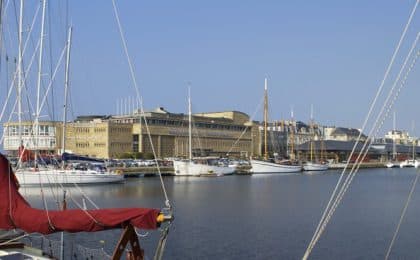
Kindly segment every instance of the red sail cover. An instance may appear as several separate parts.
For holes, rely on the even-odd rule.
[[[22,162],[30,161],[35,159],[34,153],[31,151],[27,149],[22,145],[21,145],[18,150],[18,156]]]
[[[158,209],[136,208],[107,209],[91,210],[72,209],[61,211],[48,211],[32,208],[25,200],[18,191],[18,185],[17,180],[7,159],[0,153],[0,229],[8,229],[19,228],[29,233],[38,232],[36,233],[47,234],[63,231],[70,232],[91,232],[116,228],[120,228],[129,223],[138,228],[145,229],[157,229],[157,217],[160,211]]]

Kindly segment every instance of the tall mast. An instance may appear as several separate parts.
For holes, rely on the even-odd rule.
[[[291,113],[291,144],[290,159],[294,160],[294,129],[295,131],[294,126],[294,113],[293,108],[292,106]]]
[[[69,78],[69,73],[70,55],[71,47],[72,31],[72,27],[70,26],[68,30],[67,48],[66,53],[66,57],[65,78],[64,98],[63,113],[63,119],[62,140],[62,153],[66,152],[65,151],[66,143],[66,132],[67,112],[67,102],[68,98]]]
[[[44,34],[45,14],[46,4],[47,0],[43,0],[42,3],[42,17],[41,22],[40,41],[40,45],[38,62],[38,66],[37,87],[37,92],[36,109],[35,122],[34,126],[35,130],[35,148],[39,150],[38,144],[39,146],[39,128],[40,106],[40,96],[41,84],[42,66],[43,50]],[[37,153],[35,153],[35,164],[37,164]]]
[[[414,135],[415,123],[413,119],[412,124],[412,130],[413,134],[412,139],[412,159],[415,160],[415,144]]]
[[[395,162],[396,158],[396,144],[395,140],[396,128],[396,114],[394,110],[393,117],[393,136],[392,134],[393,138],[393,159]]]
[[[22,51],[22,41],[23,13],[24,1],[22,0],[20,2],[20,8],[18,36],[18,66],[17,71],[18,69],[18,81],[17,92],[18,114],[18,135],[20,143],[19,145],[23,144],[22,139],[22,101],[21,97],[22,87],[22,60],[23,56]]]
[[[268,101],[267,78],[265,78],[264,93],[264,159],[266,160],[268,159],[268,155],[267,138],[267,130],[268,112]]]
[[[189,127],[189,159],[191,162],[192,158],[192,116],[191,99],[191,88],[189,84],[188,89],[188,109]]]
[[[310,159],[311,163],[313,161],[314,145],[314,130],[313,113],[313,106],[311,103],[310,123],[311,138],[310,141]]]

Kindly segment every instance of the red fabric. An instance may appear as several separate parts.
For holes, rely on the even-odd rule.
[[[33,208],[28,204],[18,191],[17,184],[14,174],[8,161],[1,153],[0,156],[0,229],[7,229],[18,228],[30,233],[34,232],[46,234],[63,231],[70,232],[90,232],[123,227],[125,224],[130,223],[137,228],[146,229],[157,229],[157,222],[156,218],[160,211],[158,209],[136,208],[106,209],[84,211],[79,209],[71,209],[63,211],[48,211],[49,221],[47,215],[47,211]]]
[[[25,149],[23,145],[21,145],[18,150],[18,155],[21,161],[24,162],[32,160],[36,159],[35,158],[34,153],[31,151],[27,149]]]

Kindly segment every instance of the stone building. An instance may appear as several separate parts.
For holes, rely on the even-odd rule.
[[[3,134],[4,138],[3,143],[3,149],[10,152],[11,154],[16,155],[19,147],[22,145],[30,149],[36,149],[43,153],[55,153],[60,146],[61,140],[61,132],[60,130],[62,126],[61,122],[47,121],[38,121],[38,132],[33,121],[22,121],[20,128],[18,123],[14,122],[8,122],[3,125]],[[21,134],[18,133],[20,129]]]
[[[152,153],[152,143],[158,158],[173,157],[187,157],[189,149],[189,124],[188,115],[169,113],[161,107],[153,111],[145,112],[143,117],[139,112],[128,115],[110,116],[79,116],[73,121],[66,124],[65,150],[77,154],[100,158],[115,158],[125,153]],[[245,113],[233,111],[226,112],[202,113],[192,115],[192,150],[194,156],[220,156],[247,157],[258,151],[252,141],[253,135],[257,135],[256,127]],[[56,122],[40,122],[40,129],[38,137],[34,136],[33,122],[25,122],[22,127],[23,143],[28,149],[40,150],[50,153],[59,153],[63,150],[62,137],[62,123]],[[4,124],[5,134],[4,149],[12,154],[16,154],[19,146],[18,122]],[[150,131],[150,139],[148,133],[147,126]],[[37,144],[33,140],[39,140]]]
[[[251,134],[253,125],[249,121],[248,115],[237,111],[229,111],[225,112],[201,113],[192,115],[192,148],[193,156],[220,156],[224,157],[228,155],[237,157],[244,156],[248,156],[252,154],[252,138]],[[137,152],[148,153],[152,152],[151,142],[153,143],[157,156],[161,158],[166,157],[187,157],[189,152],[189,124],[188,115],[171,113],[160,107],[153,111],[145,112],[143,118],[138,110],[132,115],[114,116],[109,120],[118,124],[125,123],[133,124],[132,139],[132,151]],[[146,124],[150,131],[150,137],[148,134]]]

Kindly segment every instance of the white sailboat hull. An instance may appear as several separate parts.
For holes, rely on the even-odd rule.
[[[234,173],[236,169],[236,167],[209,165],[191,162],[192,161],[173,161],[174,170],[174,174],[178,176],[200,176],[213,175],[220,176],[229,175]]]
[[[417,160],[406,160],[402,162],[401,162],[399,166],[401,167],[399,168],[409,167],[413,167],[418,168],[420,164],[420,162]]]
[[[311,162],[306,162],[303,167],[303,170],[306,171],[323,171],[328,170],[329,166],[328,164],[324,164]]]
[[[278,173],[289,173],[298,172],[302,171],[302,167],[299,165],[286,165],[258,160],[251,160],[252,170],[253,174],[267,173],[271,173],[275,174]]]
[[[18,180],[20,185],[41,185],[39,184],[47,185],[64,184],[62,185],[71,184],[90,184],[111,183],[115,183],[124,181],[124,176],[121,174],[106,172],[104,173],[91,170],[83,171],[85,170],[62,170],[48,169],[44,170],[34,171],[30,169],[23,169],[21,170],[17,170],[15,174]]]
[[[388,168],[400,167],[400,163],[399,165],[396,161],[395,163],[393,162],[388,162],[384,165]]]

